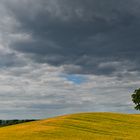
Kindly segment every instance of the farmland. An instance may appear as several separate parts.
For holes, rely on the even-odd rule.
[[[89,140],[93,139],[102,140],[124,140],[122,139],[131,140],[139,140],[140,138],[140,115],[109,113],[80,113],[78,114],[74,114],[61,116],[37,121],[20,124],[9,126],[4,127],[0,128],[0,140]]]

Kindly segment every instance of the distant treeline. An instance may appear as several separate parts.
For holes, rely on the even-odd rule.
[[[34,119],[26,120],[18,120],[14,119],[16,120],[0,120],[0,127],[5,126],[17,124],[22,123],[28,122],[35,121]]]

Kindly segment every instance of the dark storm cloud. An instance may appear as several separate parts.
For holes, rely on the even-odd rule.
[[[5,54],[0,54],[0,68],[4,68],[17,67],[25,66],[26,62],[23,60],[19,60],[19,59],[16,55],[15,53],[9,53]]]
[[[31,0],[19,1],[17,0],[11,1],[8,0],[4,2],[6,6],[13,16],[19,21],[21,25],[18,32],[24,32],[31,35],[33,39],[26,41],[15,41],[11,46],[11,48],[29,55],[34,61],[41,63],[48,63],[54,66],[63,66],[66,73],[74,73],[91,74],[91,73],[108,75],[114,73],[118,69],[116,65],[101,67],[99,66],[101,63],[112,62],[123,62],[118,66],[124,65],[126,61],[130,64],[135,63],[129,67],[125,67],[125,71],[139,70],[139,63],[140,59],[139,56],[140,46],[139,48],[140,40],[139,38],[140,34],[140,27],[139,29],[140,21],[140,2],[136,0],[117,0],[119,1],[111,0],[106,1],[102,0],[86,0],[88,1],[80,0],[73,1],[63,0],[58,1],[56,0],[44,0],[36,1]],[[74,71],[73,67],[79,68]]]

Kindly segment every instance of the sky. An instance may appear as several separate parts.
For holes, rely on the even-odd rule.
[[[111,112],[134,113],[139,113],[134,110],[134,105],[131,100],[131,95],[135,89],[140,87],[140,15],[140,1],[138,0],[83,0],[0,0],[0,85],[0,119],[15,119],[46,118],[58,115],[79,112]]]

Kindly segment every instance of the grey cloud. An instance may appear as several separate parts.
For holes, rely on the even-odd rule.
[[[70,84],[69,82],[62,78],[60,78],[51,73],[51,69],[55,69],[48,66],[29,65],[29,66],[19,68],[19,67],[12,68],[8,68],[2,71],[1,69],[1,75],[0,98],[1,102],[0,104],[2,108],[1,108],[0,112],[4,113],[2,114],[7,114],[8,111],[9,113],[8,117],[12,116],[11,110],[18,113],[16,114],[19,118],[20,115],[18,114],[22,109],[22,117],[26,117],[27,112],[31,112],[32,118],[33,116],[33,112],[39,113],[40,111],[45,109],[46,111],[51,110],[59,110],[59,114],[61,112],[62,108],[64,112],[66,108],[80,107],[80,103],[83,101],[79,98],[77,99],[75,98],[76,96],[74,91],[73,93],[69,92],[73,89],[74,85]],[[20,77],[19,74],[17,77],[16,73],[20,73]],[[41,115],[43,113],[45,118],[45,115],[42,111]],[[47,83],[44,81],[47,80]],[[24,111],[25,114],[23,114]]]
[[[0,101],[1,111],[0,117],[6,116],[14,118],[14,117],[27,118],[42,118],[55,115],[74,112],[85,111],[113,111],[132,112],[133,109],[130,97],[130,93],[140,85],[139,71],[140,65],[139,53],[140,49],[139,44],[140,27],[139,29],[140,20],[139,16],[140,2],[136,0],[117,0],[119,1],[111,0],[106,1],[100,0],[70,0],[21,0],[1,0],[0,9],[0,18],[5,20],[0,21],[0,86]],[[86,78],[86,82],[82,82],[81,84],[75,84],[64,77],[61,76],[64,71],[66,75],[73,74],[83,74]]]
[[[139,37],[138,39],[140,33],[139,26],[140,21],[139,16],[139,11],[140,3],[137,1],[125,1],[127,0],[119,1],[114,1],[110,0],[106,2],[102,0],[98,1],[94,0],[94,1],[89,0],[85,2],[86,1],[74,1],[60,0],[62,1],[51,0],[43,1],[45,0],[37,1],[17,1],[19,0],[11,1],[6,0],[5,4],[8,8],[9,11],[13,14],[17,21],[19,21],[21,25],[18,32],[23,32],[28,33],[32,35],[32,39],[24,42],[18,41],[12,44],[11,47],[13,49],[20,52],[27,53],[31,58],[37,62],[42,63],[48,63],[55,66],[71,65],[75,65],[77,67],[81,67],[80,73],[87,74],[93,73],[98,74],[111,74],[117,69],[115,68],[98,69],[96,68],[98,64],[103,62],[110,61],[123,61],[127,60],[131,62],[133,61],[137,66],[139,63],[139,45]],[[73,71],[66,69],[65,72],[73,73]],[[28,7],[31,5],[31,8]],[[139,66],[136,67],[139,69]]]
[[[138,73],[135,73],[133,76],[134,79],[130,81],[131,77],[130,75],[120,80],[115,77],[102,76],[94,75],[89,75],[85,77],[87,78],[86,82],[79,85],[76,85],[69,81],[64,77],[60,77],[61,72],[60,68],[55,68],[48,65],[31,63],[23,67],[11,67],[4,70],[2,68],[0,71],[0,84],[1,82],[0,89],[0,104],[1,108],[0,111],[2,114],[0,117],[2,117],[4,113],[8,118],[12,117],[23,118],[29,117],[30,118],[43,118],[55,115],[60,115],[60,114],[77,112],[86,111],[124,111],[129,112],[133,111],[132,104],[129,97],[131,96],[128,94],[134,91],[132,90],[139,86],[139,80]],[[102,64],[103,66],[108,64]]]

